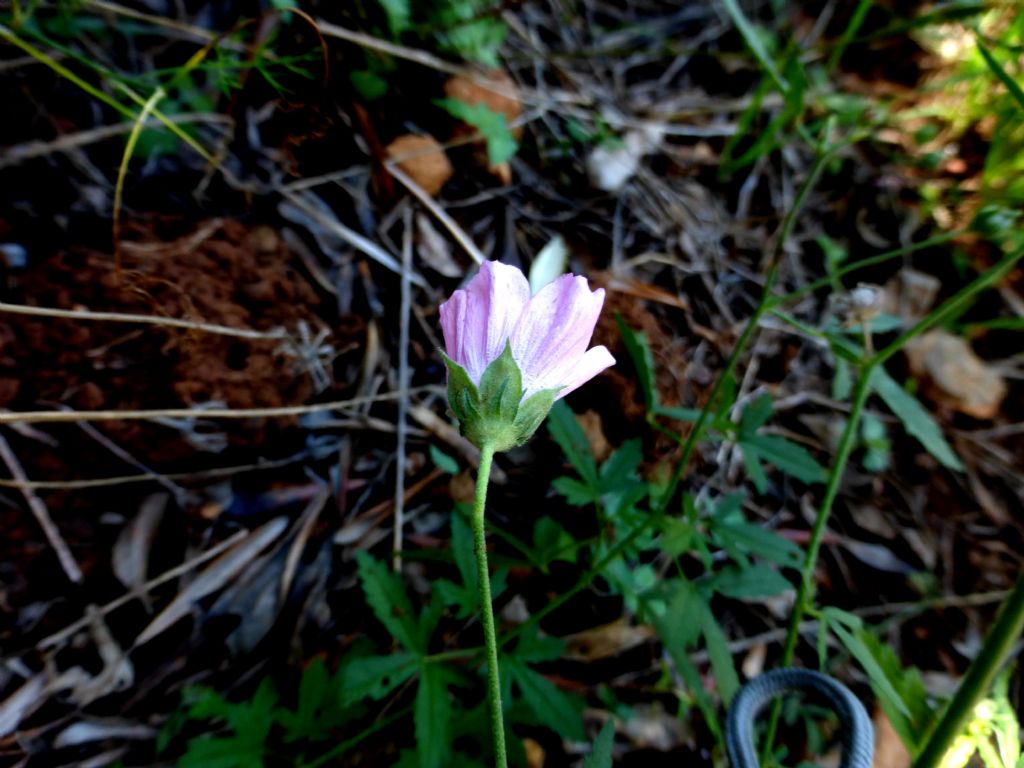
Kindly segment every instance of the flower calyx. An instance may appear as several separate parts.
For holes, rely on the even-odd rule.
[[[524,400],[521,370],[513,358],[510,342],[506,341],[503,352],[488,365],[477,384],[473,382],[466,370],[442,351],[442,356],[448,369],[448,398],[450,407],[460,424],[461,433],[480,449],[489,444],[495,452],[503,452],[522,445],[530,438],[546,417],[556,399],[561,387],[537,391]]]

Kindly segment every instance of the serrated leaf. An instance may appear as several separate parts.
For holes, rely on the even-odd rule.
[[[804,447],[780,436],[756,434],[743,438],[741,444],[745,450],[752,450],[763,460],[772,464],[783,472],[808,484],[825,482],[828,476],[826,471]]]
[[[399,577],[366,552],[361,551],[356,554],[359,575],[367,602],[377,618],[397,641],[408,649],[422,653],[426,652],[418,638],[417,624],[411,603]]]
[[[753,436],[771,417],[774,412],[774,406],[771,396],[767,393],[763,393],[752,402],[746,405],[741,415],[739,426],[739,432],[742,437]]]
[[[647,411],[656,411],[659,407],[659,399],[655,384],[654,364],[653,357],[647,341],[646,335],[641,331],[636,331],[627,326],[622,317],[617,315],[616,320],[620,334],[636,370]]]
[[[344,662],[338,676],[340,683],[337,693],[343,706],[349,706],[365,698],[380,700],[409,679],[417,671],[417,658],[413,653],[400,652],[389,656],[357,657]]]
[[[584,759],[584,768],[612,768],[612,751],[614,743],[615,729],[614,718],[610,717],[602,728],[593,746],[591,754]]]
[[[597,487],[598,474],[596,464],[587,438],[574,413],[564,401],[557,401],[551,409],[548,424],[548,430],[552,437],[561,448],[567,459],[586,484],[593,488]]]
[[[626,441],[610,455],[600,468],[599,476],[602,489],[607,490],[612,490],[631,480],[636,479],[638,469],[643,459],[643,454],[641,441],[638,437]]]
[[[577,697],[572,696],[559,689],[545,677],[528,667],[516,657],[508,657],[505,667],[519,688],[525,703],[534,713],[537,723],[553,730],[564,739],[581,740],[585,737],[582,721],[583,702]]]
[[[917,399],[904,390],[883,368],[877,367],[871,375],[871,387],[900,420],[908,433],[920,441],[924,448],[943,465],[954,470],[963,471],[964,467],[943,435],[941,429],[932,416]]]
[[[511,159],[518,151],[518,144],[509,127],[505,115],[481,103],[471,104],[454,99],[439,99],[434,102],[451,115],[476,129],[485,138],[488,155],[488,160],[491,165],[498,165]]]
[[[762,565],[754,565],[747,568],[728,567],[707,581],[708,586],[724,596],[740,600],[763,597],[770,597],[792,589],[792,584],[775,569]]]
[[[666,596],[666,606],[663,614],[655,619],[654,623],[659,636],[672,656],[685,655],[694,647],[699,639],[705,604],[704,600],[692,582],[681,578],[672,580],[667,587]]]
[[[712,521],[713,529],[720,539],[724,549],[732,545],[738,545],[750,554],[764,558],[782,566],[792,567],[800,563],[801,555],[800,547],[772,531],[750,523],[744,520]]]
[[[728,706],[739,687],[739,680],[729,647],[728,639],[717,622],[709,606],[705,602],[701,624],[701,630],[704,636],[709,659],[713,670],[717,689],[724,705]]]
[[[420,677],[414,707],[414,717],[417,748],[420,759],[420,768],[441,768],[446,765],[450,750],[450,740],[449,735],[452,710],[442,667],[436,663],[424,662],[420,668]]]
[[[554,479],[552,486],[556,492],[565,497],[567,502],[573,506],[584,506],[595,502],[600,498],[599,493],[589,486],[572,477],[565,476]]]

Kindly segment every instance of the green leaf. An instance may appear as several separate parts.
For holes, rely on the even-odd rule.
[[[491,165],[498,165],[511,159],[517,153],[518,145],[507,123],[505,115],[494,110],[482,103],[470,104],[454,99],[439,99],[434,102],[454,117],[461,120],[477,130],[484,137],[487,146],[488,160]]]
[[[626,325],[621,315],[617,315],[616,320],[618,328],[631,359],[637,372],[641,390],[648,411],[656,411],[659,407],[659,400],[655,385],[654,366],[653,356],[644,333],[630,328]]]
[[[413,653],[399,652],[388,656],[357,656],[343,662],[338,677],[340,681],[337,692],[343,706],[348,706],[364,699],[380,700],[407,681],[417,671],[417,658]]]
[[[705,606],[703,598],[690,580],[680,578],[672,580],[668,587],[666,608],[663,615],[659,616],[654,622],[660,638],[672,655],[685,655],[695,646],[700,636],[700,629]]]
[[[867,674],[877,695],[891,706],[900,716],[909,717],[910,712],[902,697],[895,689],[882,668],[863,640],[863,627],[851,628],[850,622],[846,619],[845,612],[830,607],[822,612],[823,618],[828,621],[832,630],[843,645],[857,660]]]
[[[772,531],[742,519],[718,520],[712,519],[712,528],[718,537],[723,547],[727,549],[738,546],[752,555],[762,557],[784,567],[793,567],[799,565],[801,558],[801,549],[793,542]]]
[[[524,702],[532,711],[538,724],[551,729],[564,739],[583,740],[585,736],[582,721],[583,702],[577,697],[570,695],[558,688],[545,677],[528,667],[517,657],[508,657],[504,666],[521,691]]]
[[[411,5],[410,0],[377,0],[386,14],[389,30],[393,39],[397,39],[402,34],[411,28]]]
[[[452,709],[448,694],[443,667],[435,663],[425,662],[420,665],[420,678],[414,708],[415,733],[421,768],[441,768],[446,765],[450,752],[450,742],[449,735]]]
[[[739,432],[742,437],[752,436],[770,419],[774,412],[773,400],[768,393],[764,393],[744,407],[739,424]]]
[[[724,7],[749,48],[755,57],[774,82],[779,91],[785,96],[789,90],[789,86],[783,79],[775,65],[765,45],[761,34],[750,22],[745,15],[737,0],[723,0]]]
[[[964,467],[944,437],[941,429],[930,414],[918,400],[904,390],[883,368],[877,367],[871,375],[871,385],[873,389],[900,420],[909,434],[918,439],[927,451],[945,467],[962,472]]]
[[[866,629],[862,628],[856,634],[873,657],[909,712],[909,717],[900,712],[899,703],[891,701],[884,691],[873,679],[869,678],[874,693],[897,733],[911,754],[916,754],[933,716],[933,711],[928,702],[928,695],[918,669],[912,667],[904,668],[894,650]]]
[[[365,551],[356,552],[359,575],[368,604],[377,618],[397,641],[408,649],[424,653],[425,649],[418,636],[418,627],[411,603],[399,577]]]
[[[714,674],[717,688],[724,705],[728,706],[739,687],[739,680],[731,654],[728,648],[728,639],[717,622],[709,606],[705,602],[701,624],[701,629],[704,636],[708,654]]]
[[[374,71],[367,69],[365,70],[356,70],[349,73],[349,78],[352,84],[360,94],[366,101],[374,101],[380,98],[386,94],[388,90],[388,82]]]
[[[462,514],[457,511],[451,517],[452,548],[453,556],[464,586],[474,592],[478,591],[478,575],[475,556],[475,548],[472,530]]]
[[[1004,85],[1017,103],[1019,108],[1024,109],[1024,90],[1021,86],[1004,68],[992,55],[986,47],[980,40],[976,40],[976,44],[980,53],[986,64],[992,72]]]
[[[548,430],[552,437],[561,448],[567,459],[586,484],[595,490],[598,485],[598,476],[596,464],[587,438],[574,413],[564,401],[557,401],[551,409],[548,424]]]
[[[765,493],[768,488],[768,482],[767,477],[759,459],[759,455],[756,449],[741,442],[740,445],[745,468],[750,479],[758,493]]]
[[[695,422],[699,420],[702,412],[698,409],[694,409],[660,405],[655,408],[655,414],[668,418],[686,422]]]
[[[453,475],[458,474],[459,470],[459,466],[456,460],[442,451],[435,445],[431,444],[429,447],[429,453],[432,461],[437,468],[446,473]]]
[[[584,506],[598,501],[600,497],[599,491],[571,477],[565,476],[554,479],[552,486],[556,492],[565,497],[568,503],[573,506]]]
[[[329,689],[329,677],[327,669],[322,659],[316,657],[304,670],[300,681],[298,699],[298,707],[295,711],[283,710],[279,712],[277,718],[285,728],[284,740],[289,743],[317,735],[319,731],[318,715],[328,697]]]
[[[609,717],[602,728],[594,744],[591,754],[584,759],[584,768],[612,768],[612,749],[614,744],[615,728],[614,718]]]
[[[551,517],[546,516],[540,518],[534,527],[533,540],[535,561],[544,567],[555,560],[559,560],[572,563],[576,561],[576,552],[575,541],[569,533]]]
[[[706,584],[724,596],[736,599],[744,599],[775,596],[792,588],[792,584],[775,569],[762,565],[754,565],[744,569],[731,566],[714,575]]]
[[[779,470],[808,484],[823,483],[827,480],[827,472],[803,446],[779,436],[758,434],[745,437],[741,442],[744,451],[751,450],[762,459],[776,466]]]

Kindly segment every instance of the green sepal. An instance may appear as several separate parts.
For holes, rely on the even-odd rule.
[[[527,441],[539,427],[550,411],[562,387],[542,390],[533,394],[519,406],[515,422],[517,445],[521,445]]]
[[[480,413],[480,398],[478,390],[463,367],[450,358],[442,350],[440,353],[448,369],[448,395],[449,405],[461,425],[479,419]]]
[[[515,423],[522,398],[522,376],[518,366],[513,359],[510,342],[506,340],[506,345],[501,355],[492,361],[483,373],[478,390],[482,407],[482,415],[488,419],[495,419],[505,423]]]
[[[489,445],[497,452],[503,452],[522,445],[531,437],[549,413],[561,387],[539,391],[523,401],[522,374],[512,355],[510,343],[506,342],[505,348],[501,355],[490,363],[482,375],[479,386],[475,385],[464,368],[441,351],[442,356],[448,369],[448,397],[451,410],[459,421],[461,433],[478,448]]]

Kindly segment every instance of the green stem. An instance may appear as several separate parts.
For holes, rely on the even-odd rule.
[[[484,629],[487,665],[488,698],[494,744],[496,768],[506,768],[507,764],[495,626],[490,585],[485,533],[485,511],[487,491],[494,450],[493,445],[485,444],[481,449],[472,520],[478,575],[481,615]]]
[[[953,317],[969,305],[980,291],[994,284],[1009,272],[1024,255],[1024,250],[1006,255],[1003,259],[958,292],[880,351],[862,359],[861,373],[854,395],[851,410],[830,471],[825,493],[816,517],[801,572],[800,582],[779,667],[787,667],[792,665],[799,636],[799,628],[807,612],[813,605],[814,589],[813,576],[820,550],[822,538],[850,456],[855,446],[861,414],[872,391],[871,380],[873,373],[910,341],[936,325]],[[769,764],[781,710],[781,701],[777,700],[771,709],[761,759],[762,766]],[[1012,596],[1006,602],[1011,604]]]
[[[939,721],[927,739],[923,750],[913,764],[913,768],[934,768],[938,766],[956,737],[963,734],[971,718],[975,706],[990,690],[994,680],[1024,631],[1024,570],[1018,577],[1016,584],[1004,603],[996,622]]]

